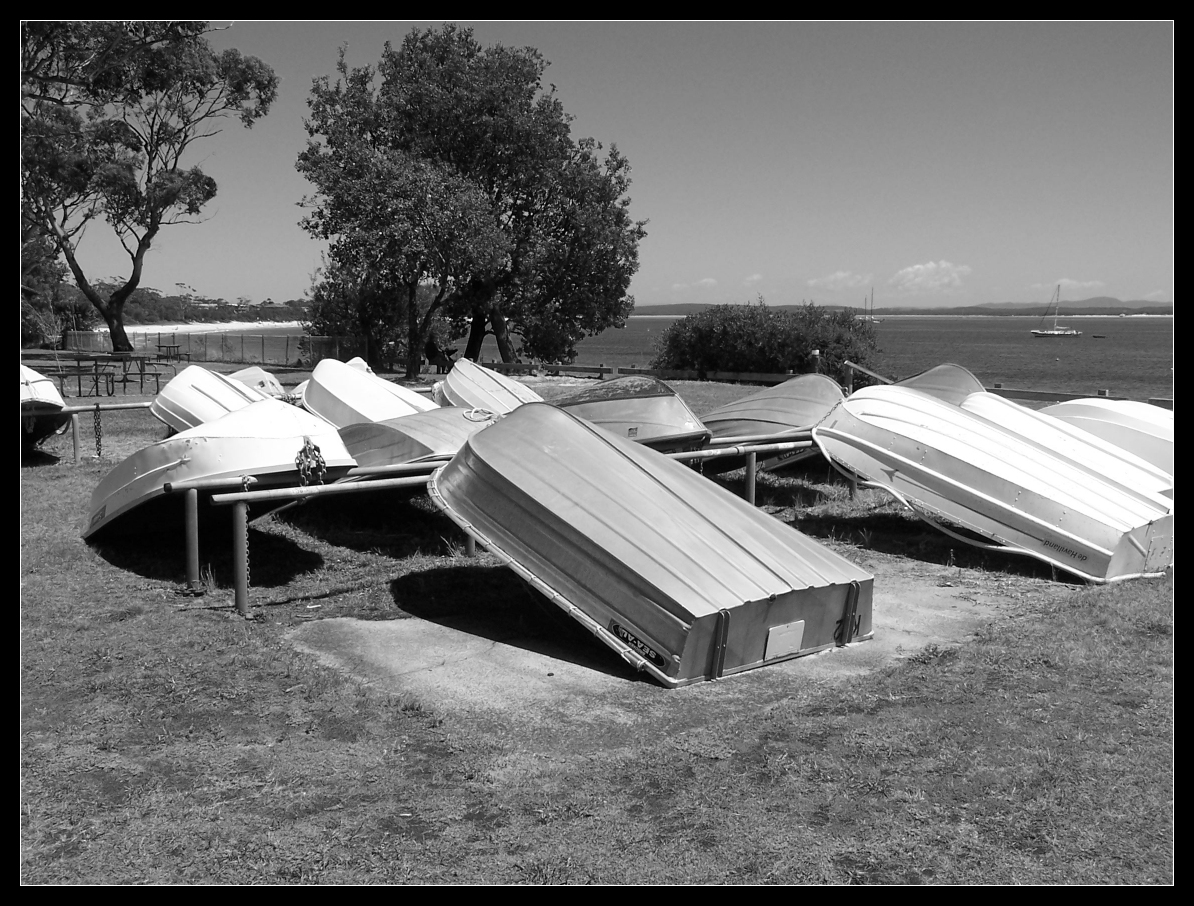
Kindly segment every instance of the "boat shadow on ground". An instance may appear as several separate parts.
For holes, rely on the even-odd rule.
[[[364,495],[331,496],[280,512],[273,518],[328,544],[364,553],[377,553],[400,560],[412,556],[445,556],[464,543],[463,533],[431,504],[424,488],[382,490]]]
[[[952,567],[1072,583],[1083,584],[1075,577],[1030,556],[980,548],[951,538],[913,517],[898,513],[874,513],[848,517],[813,515],[794,510],[779,515],[786,524],[810,537],[852,545],[860,549],[901,557],[937,567]]]
[[[115,567],[146,578],[182,584],[186,582],[186,547],[182,532],[158,532],[150,539],[127,536],[102,540],[92,545],[97,554]],[[316,571],[324,565],[324,558],[319,554],[306,549],[287,538],[249,526],[248,547],[250,559],[250,582],[253,587],[272,588],[285,586],[300,576]],[[200,562],[201,584],[211,591],[235,587],[232,527],[206,525],[200,531]]]
[[[409,573],[392,581],[389,586],[396,606],[405,614],[458,631],[537,654],[547,656],[619,678],[646,681],[645,676],[615,656],[591,634],[504,566],[466,563],[461,565],[445,566]]]
[[[58,465],[62,462],[62,457],[48,452],[41,449],[36,449],[28,450],[22,447],[21,458],[21,466],[34,468]]]

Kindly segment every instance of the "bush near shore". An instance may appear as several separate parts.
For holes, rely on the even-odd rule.
[[[747,305],[719,305],[688,316],[671,324],[656,345],[652,367],[662,369],[689,369],[704,373],[718,371],[758,373],[804,373],[818,371],[842,380],[846,361],[869,367],[877,346],[872,324],[856,318],[850,311],[833,311],[811,304],[793,310],[771,308],[760,298],[756,303]]]

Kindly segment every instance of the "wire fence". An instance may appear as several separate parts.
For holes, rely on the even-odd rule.
[[[194,333],[174,331],[140,332],[128,335],[135,352],[169,355],[193,363],[224,363],[270,365],[289,367],[312,367],[323,358],[335,358],[342,361],[364,355],[364,344],[351,338],[335,337],[316,337],[303,334],[254,334],[237,331],[211,331]],[[68,331],[64,337],[66,349],[88,352],[111,351],[111,343],[107,331],[87,332]]]

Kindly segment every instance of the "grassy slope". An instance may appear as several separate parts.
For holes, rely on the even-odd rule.
[[[452,528],[421,499],[396,497],[372,507],[305,508],[252,531],[255,621],[235,619],[228,606],[232,564],[220,544],[204,552],[214,592],[200,600],[179,595],[182,552],[155,536],[136,548],[91,549],[78,539],[91,489],[114,463],[160,433],[141,412],[105,419],[105,461],[77,467],[42,458],[22,468],[22,728],[21,877],[26,883],[219,882],[1096,883],[1173,882],[1173,581],[1084,589],[1064,585],[1017,561],[992,564],[959,551],[958,581],[1006,585],[1008,608],[970,645],[921,651],[894,668],[842,683],[783,683],[765,671],[676,693],[630,681],[614,706],[667,730],[634,736],[602,737],[581,714],[528,715],[506,722],[433,711],[430,703],[368,689],[295,653],[284,634],[303,620],[334,616],[398,620],[429,606],[427,590],[527,622],[544,635],[568,632],[490,560],[462,561]],[[953,551],[890,508],[849,502],[821,469],[760,485],[760,503],[849,556],[864,553],[938,575]]]

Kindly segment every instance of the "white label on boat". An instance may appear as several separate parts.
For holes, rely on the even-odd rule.
[[[771,627],[768,631],[764,654],[764,660],[772,659],[796,654],[801,650],[805,621],[801,620]]]
[[[643,641],[616,622],[611,620],[609,630],[622,641],[634,648],[637,652],[661,668],[665,666],[665,661],[662,655],[651,646]]]

